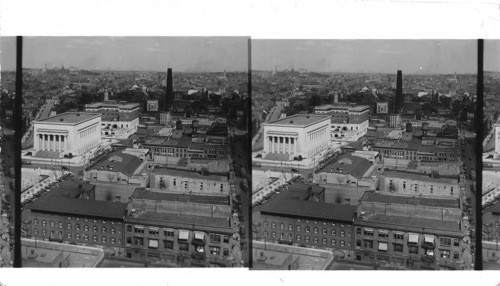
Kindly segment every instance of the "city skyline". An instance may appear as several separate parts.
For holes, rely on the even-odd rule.
[[[350,73],[393,73],[397,70],[402,70],[407,74],[469,74],[477,72],[477,40],[471,40],[258,40],[252,39],[252,70],[259,70],[280,70],[294,68],[295,70],[304,69],[315,72],[322,72],[337,73],[341,72]],[[500,60],[496,55],[500,54],[500,41],[486,41],[485,48],[485,71],[500,71]]]
[[[240,72],[248,70],[248,38],[242,37],[24,37],[23,50],[23,67],[28,68],[44,68],[47,63],[48,68],[61,67],[75,67],[86,70],[165,72],[167,68],[172,68],[178,72]],[[15,37],[3,37],[0,46],[2,51],[1,66],[3,70],[15,70]]]

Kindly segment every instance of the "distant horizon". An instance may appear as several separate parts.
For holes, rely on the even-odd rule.
[[[77,67],[83,70],[143,71],[159,72],[166,71],[168,67],[178,72],[197,72],[248,71],[248,37],[94,37],[23,37],[23,66],[34,68],[44,68],[46,64],[51,68],[56,67]],[[5,70],[15,70],[16,37],[2,37],[0,41],[1,59],[1,67]]]
[[[307,73],[331,74],[379,74],[390,75],[394,74],[394,75],[398,74],[396,69],[393,73],[389,72],[366,71],[322,71],[306,70]],[[403,77],[406,73],[406,75],[453,75],[454,73],[455,72],[449,73],[427,73],[423,72],[417,73],[413,72],[406,72],[402,69]],[[462,73],[456,72],[457,75],[475,75],[478,73],[476,72],[464,72]],[[252,69],[252,72],[274,72],[274,70]],[[487,73],[489,72],[500,73],[500,71],[486,71],[486,70],[483,72]],[[300,71],[302,69],[300,68],[293,70],[296,72]],[[284,71],[277,71],[280,72],[286,72]]]
[[[431,40],[425,39],[419,40],[415,39],[389,40],[300,40],[296,39],[284,40],[252,40],[252,70],[274,70],[276,66],[280,70],[293,68],[297,70],[301,68],[311,71],[322,72],[369,73],[385,73],[389,74],[402,69],[407,74],[472,74],[477,73],[477,40]],[[484,70],[500,71],[500,40],[485,40],[484,59]]]

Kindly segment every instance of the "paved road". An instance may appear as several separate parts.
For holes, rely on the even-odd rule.
[[[51,99],[49,99],[45,101],[47,102],[42,106],[42,108],[37,115],[36,120],[43,119],[49,117],[51,111],[55,103],[55,100]],[[34,146],[34,137],[33,139],[34,134],[33,129],[33,125],[31,125],[28,131],[30,134],[26,141],[23,144],[23,149],[27,149]]]
[[[271,109],[266,118],[265,122],[268,122],[273,121],[279,119],[280,116],[284,108],[284,102],[280,101],[277,101],[275,107]],[[263,149],[263,128],[260,128],[257,135],[253,138],[259,138],[257,139],[252,141],[253,146],[252,147],[252,151],[256,151],[262,149]]]

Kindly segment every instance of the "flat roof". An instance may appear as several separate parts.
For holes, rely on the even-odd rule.
[[[126,223],[142,224],[151,226],[180,228],[184,228],[190,230],[210,232],[219,232],[233,234],[234,232],[230,225],[230,218],[218,218],[188,215],[173,214],[167,213],[151,212],[145,211],[147,212],[141,212],[133,216],[128,216],[124,218]]]
[[[48,117],[43,119],[35,120],[35,123],[47,123],[68,124],[75,125],[92,119],[99,118],[102,116],[99,114],[94,113],[76,112],[65,112],[67,113],[62,113],[54,116]]]
[[[458,184],[458,179],[454,179],[437,175],[437,177],[433,178],[428,174],[416,173],[400,171],[390,170],[385,170],[382,174],[383,176],[388,177],[404,179],[409,179],[428,182],[447,184]]]
[[[150,173],[161,175],[168,175],[188,178],[199,179],[211,180],[214,181],[227,182],[228,180],[227,176],[219,175],[211,173],[206,174],[208,175],[203,175],[198,172],[192,171],[175,169],[162,167],[157,167]]]
[[[347,154],[341,155],[338,159],[328,164],[316,173],[324,173],[322,172],[331,173],[336,173],[349,174],[358,179],[362,177],[373,165],[373,163],[366,159],[358,156],[353,156],[349,153]]]
[[[229,205],[229,201],[228,197],[221,196],[217,196],[185,194],[171,193],[167,193],[148,191],[144,188],[137,188],[130,197],[133,199],[138,199],[160,201],[173,201],[188,202],[204,204],[219,205]]]
[[[88,171],[100,171],[119,172],[125,175],[130,177],[140,167],[143,162],[139,157],[123,152],[123,150],[119,150],[111,153],[104,159],[100,161],[90,168]]]
[[[299,126],[303,127],[307,126],[324,121],[328,121],[329,124],[330,120],[330,116],[311,114],[298,114],[296,115],[288,116],[288,117],[272,121],[271,122],[263,123],[263,125],[270,125],[268,126],[277,125]]]
[[[90,200],[52,196],[53,197],[42,197],[26,207],[34,211],[48,213],[54,213],[68,215],[96,217],[115,219],[123,219],[127,205],[128,204],[122,203]]]
[[[342,221],[351,223],[354,221],[356,210],[356,206],[309,201],[294,200],[288,199],[278,200],[280,199],[274,199],[256,209],[263,214],[267,214],[281,216],[285,216],[305,218],[321,220],[338,221]]]
[[[363,194],[362,201],[365,202],[374,202],[391,204],[416,205],[428,206],[432,207],[453,208],[459,209],[460,207],[459,199],[447,199],[433,198],[413,197],[399,196],[389,195],[373,192],[375,191],[368,191]]]
[[[462,238],[465,234],[461,231],[459,221],[447,221],[419,218],[413,218],[393,215],[389,216],[380,214],[372,214],[364,218],[360,218],[356,219],[356,224],[360,226],[367,226],[372,227],[407,231],[421,233],[440,235],[454,235]]]

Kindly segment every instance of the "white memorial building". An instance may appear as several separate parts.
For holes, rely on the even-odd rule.
[[[93,113],[69,112],[39,120],[34,121],[34,148],[35,152],[41,151],[45,151],[68,154],[76,156],[81,155],[101,144],[101,115]]]
[[[304,158],[309,158],[322,151],[328,148],[330,140],[330,116],[307,114],[304,115],[300,114],[280,119],[267,123],[263,123],[264,133],[264,156],[271,154],[283,154],[287,156],[291,159],[300,155]]]

